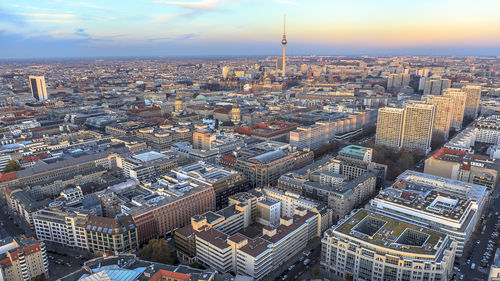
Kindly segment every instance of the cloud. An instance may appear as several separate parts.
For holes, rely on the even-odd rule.
[[[28,22],[32,22],[49,23],[74,23],[79,21],[77,20],[73,20],[55,19],[39,19],[36,18],[32,19],[25,20]]]
[[[211,11],[220,9],[220,5],[225,1],[219,0],[202,0],[200,1],[194,2],[190,2],[168,1],[157,1],[153,3],[175,6],[195,11]]]
[[[176,38],[176,40],[188,40],[194,38],[198,36],[198,34],[190,33],[188,34],[184,34]]]
[[[277,2],[281,4],[292,5],[296,5],[297,3],[293,1],[289,0],[274,0]]]
[[[75,15],[71,14],[56,14],[38,13],[18,13],[17,15],[34,18],[53,18],[70,19],[75,18]]]

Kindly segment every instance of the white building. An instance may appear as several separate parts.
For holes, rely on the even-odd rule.
[[[470,239],[471,235],[478,224],[489,195],[486,187],[427,174],[407,171],[400,175],[392,186],[380,192],[370,203],[371,209],[377,212],[437,231],[443,232],[453,238],[457,243],[456,255],[461,255],[465,245]]]
[[[34,216],[34,224],[37,238],[40,240],[54,242],[62,245],[62,246],[87,250],[87,243],[86,234],[84,226],[87,220],[88,214],[83,212],[79,212],[74,210],[65,210],[55,207],[49,208],[38,211]]]
[[[364,280],[379,281],[386,280],[401,281],[405,280],[424,281],[448,281],[452,274],[455,255],[456,243],[448,235],[395,218],[360,209],[352,213],[333,227],[325,232],[322,242],[321,268],[326,276],[333,276],[338,279],[343,278],[347,280]]]

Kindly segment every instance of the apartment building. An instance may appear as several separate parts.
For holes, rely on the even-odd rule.
[[[407,104],[405,108],[405,119],[402,137],[401,147],[406,150],[415,151],[426,153],[430,151],[431,141],[436,109],[434,105],[418,103]]]
[[[470,120],[474,120],[477,116],[480,103],[481,95],[481,86],[475,85],[467,85],[462,88],[466,95],[466,98],[464,114],[464,118],[466,118]]]
[[[15,237],[7,237],[3,239],[0,239],[0,280],[11,281],[19,281],[32,280],[36,278],[40,278],[42,279],[49,278],[49,265],[44,242],[37,241],[34,237],[17,236]]]
[[[467,95],[462,89],[450,88],[443,91],[443,96],[448,97],[452,99],[451,116],[451,121],[450,126],[457,130],[461,130],[464,116],[466,101]]]
[[[451,125],[452,101],[451,97],[439,96],[428,96],[425,103],[434,105],[436,109],[433,130],[433,134],[438,134],[442,136],[446,141],[449,137],[449,130]]]
[[[394,108],[386,107],[384,108],[380,108],[378,112],[377,126],[376,129],[376,136],[375,141],[377,145],[381,145],[389,147],[395,149],[399,149],[401,145],[401,138],[403,131],[405,118],[405,110],[402,108]]]
[[[349,280],[370,280],[377,281],[388,280],[401,281],[405,280],[438,281],[449,280],[452,274],[456,248],[456,243],[449,235],[410,223],[404,220],[361,209],[351,213],[348,217],[339,221],[337,225],[326,231],[322,239],[321,268],[325,275],[335,278],[343,278]]]
[[[379,109],[376,136],[376,144],[385,146],[396,149],[406,149],[412,151],[418,151],[424,153],[430,151],[430,147],[432,136],[432,132],[434,123],[435,109],[434,105],[419,103],[414,103],[405,105],[405,108],[383,108]]]

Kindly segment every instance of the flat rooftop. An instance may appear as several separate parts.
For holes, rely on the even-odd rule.
[[[151,151],[147,152],[139,154],[132,156],[134,158],[143,162],[153,161],[154,160],[162,158],[167,157],[166,155],[155,151]]]
[[[393,218],[369,211],[364,209],[360,209],[353,215],[335,227],[335,231],[354,238],[362,240],[367,243],[396,250],[400,250],[411,253],[432,255],[436,254],[447,235]]]

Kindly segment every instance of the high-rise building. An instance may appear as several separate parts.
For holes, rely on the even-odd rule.
[[[481,93],[481,86],[469,85],[466,86],[461,89],[466,93],[466,98],[464,114],[464,118],[470,119],[472,120],[476,118],[477,116],[480,101]]]
[[[434,76],[429,78],[427,77],[421,77],[419,85],[419,90],[423,88],[423,94],[426,95],[441,95],[445,89],[449,88],[452,82],[448,79],[442,79],[442,78],[438,76]]]
[[[378,117],[376,131],[376,144],[381,145],[387,146],[392,148],[399,149],[401,144],[401,137],[403,129],[404,122],[404,118],[405,110],[402,108],[392,108],[387,107],[379,109],[378,113]]]
[[[466,93],[460,89],[452,88],[444,90],[443,95],[446,97],[450,97],[452,100],[451,122],[450,125],[454,129],[459,130],[463,127],[462,126],[464,115],[466,100]]]
[[[436,108],[436,113],[435,117],[433,130],[433,134],[437,134],[442,135],[444,139],[448,139],[449,135],[450,123],[451,125],[452,100],[450,97],[438,96],[430,96],[426,99],[426,103],[434,105]]]
[[[418,103],[407,104],[405,110],[405,120],[401,143],[401,148],[414,151],[426,152],[430,151],[435,112],[435,109],[434,105]]]
[[[48,96],[44,76],[29,76],[30,86],[32,94],[33,97],[39,101],[47,100]]]
[[[397,74],[390,74],[388,78],[387,87],[387,89],[397,89],[402,88],[409,85],[410,79],[410,74],[403,73],[399,73]]]

